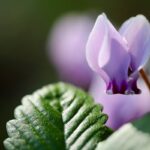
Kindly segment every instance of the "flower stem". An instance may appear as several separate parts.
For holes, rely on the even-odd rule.
[[[141,76],[146,84],[150,92],[150,81],[144,70],[145,69],[141,69],[139,72]]]

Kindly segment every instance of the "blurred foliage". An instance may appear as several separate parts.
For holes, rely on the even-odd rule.
[[[98,14],[104,11],[112,21],[119,25],[126,19],[131,16],[141,13],[145,15],[148,18],[150,18],[150,10],[149,12],[150,1],[146,0],[141,1],[133,0],[128,0],[124,1],[116,0],[111,1],[109,0],[84,0],[80,1],[70,0],[31,0],[0,0],[0,64],[0,104],[1,108],[0,115],[0,142],[6,137],[5,125],[6,121],[12,118],[13,114],[13,110],[16,105],[20,103],[20,100],[22,96],[29,93],[45,84],[58,80],[55,69],[54,68],[48,59],[46,48],[46,43],[48,34],[53,23],[58,17],[65,13],[72,11],[90,11],[96,14]]]
[[[128,123],[123,126],[103,142],[99,143],[96,150],[101,150],[99,149],[106,150],[111,150],[109,149],[117,150],[121,150],[119,149],[126,150],[141,150],[141,149],[145,150],[149,150],[150,148],[150,129],[149,125],[150,119],[150,114],[148,113],[141,118],[137,120],[132,123]]]

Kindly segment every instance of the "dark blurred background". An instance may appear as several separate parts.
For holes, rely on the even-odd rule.
[[[6,132],[5,125],[8,120],[13,118],[13,111],[15,107],[19,104],[22,97],[27,94],[31,93],[38,88],[46,84],[54,82],[58,80],[57,74],[54,67],[50,62],[47,55],[46,46],[47,37],[50,30],[55,20],[60,16],[65,13],[74,11],[81,12],[88,11],[98,13],[105,12],[110,19],[111,20],[118,25],[119,25],[126,19],[137,14],[141,13],[150,19],[150,1],[146,0],[139,1],[137,0],[128,0],[124,1],[118,0],[80,0],[82,1],[74,0],[67,1],[63,0],[0,0],[0,149],[3,149],[2,142],[7,136]]]

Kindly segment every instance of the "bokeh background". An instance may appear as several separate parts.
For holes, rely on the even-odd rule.
[[[2,142],[7,136],[5,125],[8,120],[13,118],[13,111],[15,107],[19,104],[21,99],[24,95],[32,93],[35,90],[46,84],[54,82],[59,80],[58,75],[54,66],[49,59],[47,50],[46,49],[46,45],[49,32],[55,21],[61,16],[66,13],[73,12],[90,12],[96,16],[97,15],[102,12],[105,12],[111,21],[119,26],[122,22],[131,16],[141,13],[145,15],[150,20],[150,0],[144,0],[140,1],[136,0],[128,0],[124,1],[118,0],[69,0],[19,0],[0,0],[0,149],[4,149]]]

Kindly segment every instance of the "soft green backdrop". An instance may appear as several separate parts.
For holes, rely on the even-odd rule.
[[[148,18],[150,18],[150,0],[127,0],[123,1],[119,0],[67,0],[69,1],[61,0],[0,0],[0,149],[3,149],[2,142],[7,135],[5,129],[5,124],[7,120],[13,118],[13,111],[16,105],[20,104],[21,97],[25,95],[46,84],[57,81],[58,79],[54,68],[48,59],[46,48],[46,42],[48,34],[52,25],[56,19],[64,13],[72,11],[88,11],[95,12],[96,15],[104,11],[112,21],[118,25],[120,25],[123,21],[129,17],[140,13],[144,14]]]

